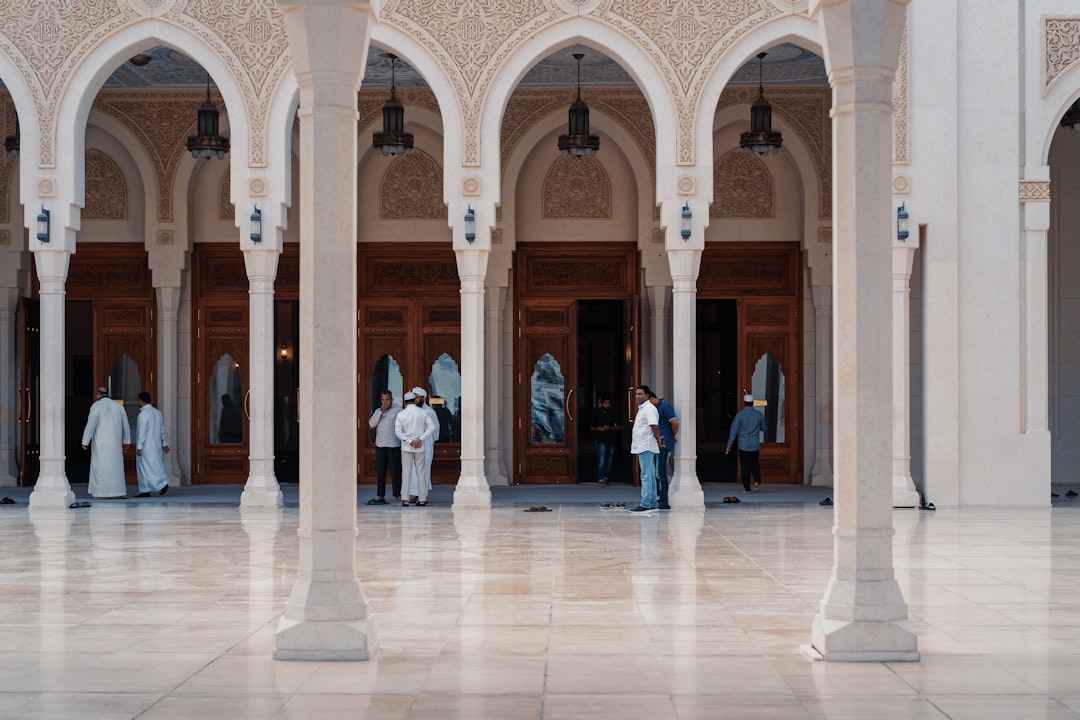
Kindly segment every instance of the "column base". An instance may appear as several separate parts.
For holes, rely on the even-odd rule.
[[[278,508],[283,506],[283,496],[275,476],[259,476],[251,475],[247,481],[240,500],[240,507],[263,507]]]
[[[66,508],[77,499],[65,475],[57,477],[49,477],[39,476],[34,489],[29,496],[29,508]]]
[[[471,476],[461,475],[454,490],[453,507],[486,508],[491,508],[491,491],[485,476]]]
[[[908,619],[880,622],[827,620],[820,615],[814,618],[812,637],[813,648],[825,661],[840,662],[915,662],[921,658],[917,648],[917,637],[912,623]]]
[[[918,508],[921,504],[921,500],[920,495],[916,489],[910,475],[904,476],[893,476],[892,495],[893,500],[892,505],[895,508]]]
[[[816,486],[833,487],[833,471],[830,463],[817,461],[811,474],[811,485]]]
[[[704,493],[700,485],[695,478],[693,484],[697,486],[686,487],[676,486],[669,488],[669,504],[673,510],[692,510],[699,511],[705,509],[705,504]]]
[[[292,620],[283,616],[278,626],[273,657],[277,660],[308,661],[367,661],[377,652],[378,644],[372,617],[363,620],[341,621],[312,621]]]

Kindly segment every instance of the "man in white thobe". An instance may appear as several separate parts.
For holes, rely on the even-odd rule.
[[[428,394],[423,388],[415,387],[412,390],[420,400],[420,405],[424,411],[431,419],[435,426],[435,432],[424,441],[424,449],[425,475],[429,492],[431,488],[431,470],[434,452],[434,446],[440,432],[440,422],[437,414],[428,401]]]
[[[163,414],[151,404],[150,394],[141,391],[138,397],[139,411],[136,430],[136,463],[139,491],[138,497],[148,497],[155,492],[159,495],[164,495],[169,490],[168,477],[164,463],[164,455],[170,451],[165,435]]]
[[[408,506],[413,496],[417,497],[416,504],[422,506],[427,505],[427,494],[429,486],[429,477],[427,477],[424,450],[424,440],[436,433],[436,424],[423,410],[415,393],[410,391],[404,395],[405,406],[395,419],[395,433],[401,441],[402,463],[402,506]]]
[[[98,499],[126,498],[126,488],[123,453],[123,446],[131,444],[130,427],[124,408],[109,397],[107,389],[99,387],[96,392],[97,399],[91,408],[81,441],[84,451],[92,444],[89,486],[89,494]]]

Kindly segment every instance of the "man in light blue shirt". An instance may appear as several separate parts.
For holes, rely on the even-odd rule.
[[[738,436],[738,450],[740,470],[745,493],[751,492],[751,476],[753,476],[753,493],[760,490],[761,475],[759,461],[760,435],[765,429],[765,416],[754,408],[754,396],[748,393],[744,397],[744,408],[737,413],[733,420],[725,454],[730,453],[733,444]]]

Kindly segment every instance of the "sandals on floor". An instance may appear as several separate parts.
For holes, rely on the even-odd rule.
[[[818,505],[825,506],[832,506],[833,504],[831,498],[827,497],[826,498],[820,501]]]
[[[366,505],[386,505],[387,503],[386,499],[376,497],[371,499],[367,501]]]
[[[86,508],[91,507],[91,503],[86,501],[81,502],[75,502],[69,505],[69,509]]]
[[[421,501],[419,500],[414,503],[416,506],[420,506],[423,507],[428,505],[428,501]]]
[[[533,506],[529,508],[522,511],[526,512],[551,512],[551,510],[545,506]]]
[[[9,504],[16,504],[16,501],[14,499],[5,496],[1,499],[0,500],[0,504],[6,505]]]
[[[401,503],[402,506],[405,507],[409,507],[410,503],[409,501],[405,500],[404,499]]]
[[[725,496],[723,499],[723,503],[729,504],[736,503],[741,503],[741,500],[736,496]]]

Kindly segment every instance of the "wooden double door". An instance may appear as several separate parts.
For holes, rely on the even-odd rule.
[[[515,292],[516,334],[514,379],[514,481],[518,483],[572,483],[596,480],[596,457],[590,429],[591,415],[603,397],[610,397],[619,416],[629,419],[633,406],[627,390],[638,383],[638,255],[634,244],[599,243],[581,249],[563,244],[532,244],[519,247],[515,257]],[[623,451],[628,448],[629,422],[625,422],[612,480],[633,479],[633,470]]]

